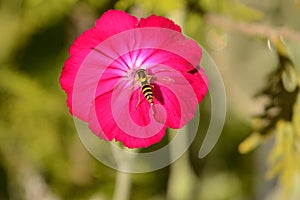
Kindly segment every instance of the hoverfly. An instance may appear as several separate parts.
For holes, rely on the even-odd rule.
[[[152,91],[153,85],[150,84],[150,82],[151,76],[147,74],[147,73],[144,69],[140,69],[136,71],[136,73],[135,80],[140,83],[141,87],[140,91],[139,92],[138,98],[139,98],[136,106],[137,108],[140,102],[140,92],[142,92],[145,98],[149,103],[152,107],[154,105],[153,98],[153,89]]]
[[[155,76],[149,75],[149,73],[144,69],[138,69],[135,73],[135,79],[136,83],[139,83],[141,88],[140,88],[138,96],[138,102],[136,106],[136,108],[137,108],[141,101],[140,97],[140,93],[142,92],[144,97],[149,103],[152,107],[154,105],[153,98],[154,95],[153,92],[154,85],[151,84],[150,80],[152,80],[166,83],[167,84],[175,84],[184,85],[188,83],[188,81],[184,79],[183,81],[181,74],[175,73],[177,71],[171,71],[168,69],[162,69],[156,72],[164,73],[163,72],[167,73],[172,73],[173,77],[171,78],[167,76]]]

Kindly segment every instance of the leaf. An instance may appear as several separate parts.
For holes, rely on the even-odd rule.
[[[287,199],[290,195],[293,188],[293,184],[295,180],[295,176],[298,172],[300,160],[299,152],[299,148],[297,148],[297,143],[299,143],[299,137],[295,137],[295,133],[293,124],[289,121],[279,120],[277,124],[276,123],[275,140],[271,152],[269,153],[268,160],[269,170],[267,171],[266,178],[271,179],[278,177],[279,184],[282,190],[283,199]]]
[[[176,11],[184,7],[184,1],[182,0],[175,0],[177,1],[171,0],[163,0],[165,1],[157,0],[137,0],[136,3],[136,5],[140,5],[141,6],[146,10],[156,14],[157,15],[165,15],[171,12]]]
[[[276,127],[274,138],[275,140],[272,148],[268,156],[268,162],[271,167],[272,165],[280,160],[284,151],[283,145],[284,141],[284,135],[285,123],[283,120],[279,120],[281,121],[277,122]]]
[[[270,39],[271,41],[272,46],[275,47],[275,48],[279,55],[284,56],[286,57],[287,55],[287,50],[285,42],[284,42],[282,37],[280,36],[275,36]]]
[[[247,21],[254,21],[262,19],[264,15],[263,14],[262,12],[253,8],[251,8],[245,5],[236,2],[231,9],[231,12],[230,9],[228,10],[229,14],[231,14],[234,19],[239,19]]]
[[[250,136],[240,143],[238,149],[241,154],[244,154],[249,152],[256,148],[260,143],[261,145],[261,143],[263,139],[260,133],[256,132],[255,132],[250,135]]]
[[[283,169],[284,167],[282,162],[277,162],[270,166],[265,176],[266,179],[270,180],[274,178],[280,174],[280,173]]]
[[[281,72],[281,77],[284,88],[289,92],[293,92],[297,87],[298,86],[297,79],[297,73],[294,67],[290,63],[286,63],[285,67],[282,73]]]
[[[292,123],[293,129],[296,135],[296,136],[300,138],[300,99],[300,95],[298,95],[297,100],[294,106],[293,110]]]
[[[118,1],[117,1],[115,5],[115,9],[123,10],[127,10],[129,8],[134,4],[134,0],[120,0]]]
[[[224,0],[220,1],[216,0],[199,0],[199,5],[207,11],[209,12],[213,12],[218,13],[229,16],[232,18],[237,20],[252,21],[258,20],[263,18],[263,13],[260,11],[253,8],[251,8],[238,2],[231,0]]]

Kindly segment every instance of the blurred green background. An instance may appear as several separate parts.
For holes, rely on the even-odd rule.
[[[75,129],[73,119],[69,113],[65,101],[67,96],[61,89],[58,81],[63,64],[68,55],[68,49],[76,37],[85,30],[93,26],[96,19],[108,9],[121,9],[139,17],[146,17],[151,14],[161,15],[171,18],[182,27],[184,33],[198,41],[210,54],[216,63],[223,77],[227,94],[228,108],[226,123],[221,137],[212,152],[202,160],[197,157],[203,135],[200,134],[187,153],[172,165],[163,169],[149,173],[132,175],[130,199],[161,200],[254,200],[299,199],[300,139],[300,104],[298,99],[300,52],[300,1],[294,0],[120,0],[0,0],[0,187],[0,200],[57,200],[61,199],[86,200],[102,200],[114,198],[117,172],[100,163],[90,155],[80,141]],[[209,120],[209,98],[203,102],[201,114],[204,122]],[[238,152],[239,144],[253,132],[252,136],[240,146],[240,152],[246,152],[260,143],[264,144],[244,156]],[[272,104],[276,106],[264,107]]]

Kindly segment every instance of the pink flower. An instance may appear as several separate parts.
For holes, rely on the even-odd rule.
[[[160,141],[164,135],[167,127],[180,128],[187,124],[194,116],[197,106],[207,92],[207,79],[202,69],[198,68],[202,54],[201,49],[195,41],[185,38],[181,33],[180,27],[170,20],[166,18],[153,15],[147,18],[138,19],[122,11],[114,10],[109,10],[98,19],[94,27],[88,30],[78,37],[71,47],[70,56],[65,63],[60,79],[60,84],[67,94],[67,104],[70,109],[71,114],[88,123],[91,130],[101,139],[119,141],[129,148],[136,148],[147,147]]]

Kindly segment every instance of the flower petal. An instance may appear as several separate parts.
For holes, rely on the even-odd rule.
[[[157,100],[165,107],[167,114],[167,118],[166,125],[172,128],[180,128],[187,124],[194,116],[197,106],[199,102],[203,97],[207,90],[207,85],[202,83],[200,77],[188,73],[184,73],[169,69],[169,71],[162,71],[156,75],[164,77],[169,77],[170,79],[163,80],[159,79],[155,79],[155,85],[158,85],[154,89],[154,95]],[[201,92],[198,96],[197,92]]]
[[[146,18],[141,18],[139,23],[140,27],[158,27],[165,28],[173,30],[180,32],[181,32],[181,28],[171,20],[170,19],[159,16],[152,15]]]
[[[123,31],[129,30],[137,27],[138,23],[138,19],[136,17],[132,16],[125,12],[120,10],[108,10],[102,15],[100,19],[96,21],[96,25],[95,28],[96,28],[98,32],[97,33],[102,36],[101,37],[103,40],[114,35]]]
[[[109,110],[111,98],[111,92],[106,92],[98,97],[93,103],[89,111],[89,118],[88,123],[89,121],[89,127],[93,133],[99,137],[99,138],[111,141],[120,130],[116,123],[115,122],[113,116]]]
[[[79,68],[81,64],[82,60],[84,60],[86,55],[85,54],[90,50],[84,50],[75,54],[74,54],[68,58],[64,64],[59,81],[62,88],[67,94],[67,105],[69,108],[71,114],[75,114],[73,112],[73,90],[74,84]]]
[[[72,46],[70,50],[70,54],[72,54],[79,50],[80,50],[84,48],[93,48],[106,39],[118,33],[135,28],[136,28],[138,24],[138,20],[136,17],[132,16],[127,13],[123,11],[117,10],[108,10],[96,21],[95,26],[91,29],[86,31],[76,39]]]
[[[119,141],[129,148],[144,148],[148,147],[153,144],[160,142],[165,134],[166,130],[166,126],[165,126],[157,133],[154,136],[147,138],[132,137],[132,136],[125,134],[120,134],[115,137],[116,141]]]
[[[100,55],[94,51],[90,52],[85,59],[85,53],[90,50],[85,49],[80,51],[79,51],[70,57],[66,62],[63,69],[60,79],[60,83],[62,87],[66,92],[68,96],[67,100],[67,104],[69,107],[72,114],[82,120],[86,121],[88,120],[89,110],[92,102],[95,98],[96,89],[100,78],[105,71],[107,66],[108,69],[113,60],[114,59]],[[117,76],[121,76],[120,74],[121,70],[115,70],[114,75]]]
[[[137,98],[135,95],[137,95],[138,90],[134,91],[134,93],[128,88],[126,88],[126,81],[120,79],[120,81],[115,87],[114,91],[107,92],[97,97],[90,111],[89,126],[92,131],[101,138],[109,140],[115,139],[122,142],[128,147],[133,148],[147,147],[161,140],[165,132],[166,126],[164,123],[155,121],[154,117],[150,115],[152,113],[148,102],[144,101],[136,108]]]
[[[185,59],[178,55],[172,52],[160,49],[143,49],[142,52],[145,58],[143,62],[143,65],[147,67],[148,70],[149,68],[149,73],[155,74],[160,71],[164,70],[164,66],[170,67],[178,71],[185,72],[187,72],[195,69],[195,67]],[[202,55],[200,53],[200,55],[198,57]]]
[[[200,68],[197,72],[193,74],[189,73],[185,73],[183,74],[188,81],[189,79],[189,82],[191,85],[196,95],[197,95],[198,103],[200,103],[205,96],[208,90],[208,79],[204,72],[202,68]]]
[[[163,17],[151,16],[138,22],[137,18],[133,17],[122,11],[111,10],[104,13],[93,28],[83,33],[74,43],[70,50],[70,57],[66,62],[60,80],[62,87],[68,95],[67,103],[73,115],[89,123],[90,129],[101,138],[108,140],[115,139],[122,142],[129,147],[146,147],[161,140],[168,125],[173,128],[181,128],[193,117],[198,103],[202,100],[207,90],[207,81],[202,70],[195,71],[195,67],[199,64],[202,54],[201,49],[194,40],[186,39],[181,33],[180,27],[170,20]],[[150,105],[134,82],[135,69],[145,68],[152,77],[151,84],[153,85],[154,105]],[[164,76],[165,81],[157,79]]]
[[[95,87],[97,86],[97,82],[104,68],[108,66],[115,58],[113,57],[109,58],[110,54],[100,54],[106,51],[99,50],[99,55],[95,54],[95,49],[99,44],[113,35],[121,32],[135,28],[137,26],[138,22],[137,18],[130,15],[125,12],[116,10],[109,10],[102,15],[100,19],[98,19],[94,27],[80,35],[74,42],[70,49],[70,56],[65,63],[60,78],[60,83],[62,87],[66,92],[68,96],[67,103],[70,109],[70,112],[81,119],[87,122],[88,114],[88,108],[93,98],[86,98],[90,97],[89,92],[93,92]],[[80,95],[83,98],[78,98],[74,101],[73,94],[73,89],[75,84],[75,80],[79,75],[81,84],[77,84],[80,90]],[[98,65],[93,63],[95,67],[85,66],[81,73],[78,73],[80,68],[87,58],[95,60],[98,55]],[[78,102],[74,112],[74,103]],[[106,61],[101,61],[105,56]],[[108,50],[112,51],[110,47]]]

